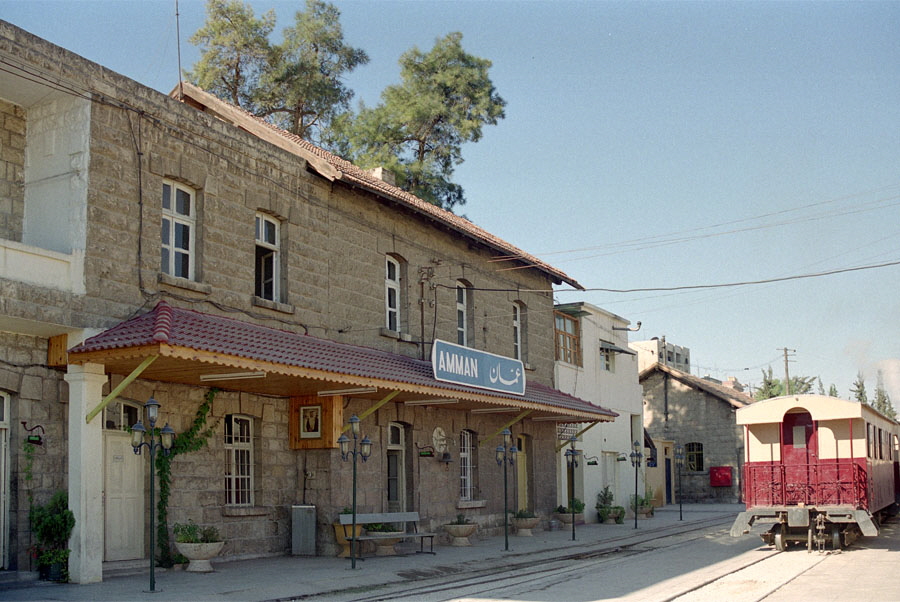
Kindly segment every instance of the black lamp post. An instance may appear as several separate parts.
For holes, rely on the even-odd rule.
[[[504,495],[504,531],[505,551],[509,551],[508,538],[508,489],[507,466],[514,464],[515,455],[518,451],[515,445],[512,444],[512,435],[510,429],[506,428],[501,432],[503,439],[503,444],[496,448],[496,462],[503,467]]]
[[[685,453],[684,446],[680,444],[675,446],[674,453],[678,470],[678,486],[677,484],[678,491],[679,513],[679,520],[683,520],[682,501],[682,474],[685,458]]]
[[[643,456],[640,450],[640,443],[636,440],[632,443],[633,450],[630,456],[632,465],[635,469],[635,491],[633,500],[634,522],[634,528],[637,529],[638,491],[638,472]]]
[[[175,431],[166,423],[162,430],[157,431],[155,426],[158,418],[160,403],[151,397],[144,405],[149,426],[149,433],[140,420],[132,426],[131,441],[135,455],[141,455],[142,447],[147,446],[149,451],[151,468],[150,475],[150,568],[150,592],[155,592],[155,537],[156,533],[155,524],[155,461],[157,450],[162,449],[165,455],[169,455],[174,443]],[[148,435],[148,440],[144,442],[145,434]]]
[[[356,530],[357,504],[357,457],[361,457],[364,463],[371,456],[372,444],[368,437],[364,437],[357,446],[360,433],[360,420],[356,415],[352,415],[348,421],[353,439],[353,450],[350,449],[350,440],[344,433],[339,437],[338,442],[343,462],[352,456],[352,515],[351,548],[351,570],[356,568],[357,547]]]
[[[578,466],[577,458],[579,453],[575,448],[577,439],[574,435],[569,438],[569,444],[570,448],[565,452],[565,456],[569,470],[570,476],[569,503],[572,519],[572,541],[575,541],[575,515],[576,513],[574,503],[575,477],[575,470]]]

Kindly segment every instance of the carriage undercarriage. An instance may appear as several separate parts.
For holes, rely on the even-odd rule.
[[[779,551],[784,551],[792,543],[805,543],[809,553],[815,549],[822,552],[829,548],[836,552],[849,545],[860,535],[874,536],[878,534],[877,522],[867,511],[846,507],[813,508],[800,506],[774,507],[757,508],[740,513],[731,529],[731,535],[736,536],[749,532],[751,526],[756,523],[773,525],[770,529],[760,534],[761,539],[768,545],[772,545]]]

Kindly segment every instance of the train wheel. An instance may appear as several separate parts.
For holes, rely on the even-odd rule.
[[[840,527],[836,526],[832,526],[831,534],[832,536],[832,547],[835,552],[840,552],[842,547],[841,536],[841,531]]]
[[[776,550],[780,552],[786,551],[787,546],[786,535],[787,527],[783,524],[775,528],[775,537],[774,541]]]

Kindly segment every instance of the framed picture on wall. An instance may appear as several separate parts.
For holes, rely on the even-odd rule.
[[[305,406],[301,407],[300,418],[300,434],[301,438],[317,438],[321,437],[322,405],[316,405],[314,406]]]

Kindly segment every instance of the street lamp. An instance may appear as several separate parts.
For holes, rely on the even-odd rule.
[[[509,551],[508,538],[508,489],[507,466],[514,464],[515,455],[518,451],[515,445],[512,444],[512,435],[509,428],[505,428],[501,433],[503,438],[503,443],[496,448],[496,462],[503,467],[504,495],[504,531],[505,551]]]
[[[632,465],[635,469],[635,491],[633,500],[634,522],[634,528],[637,529],[638,492],[638,472],[643,456],[640,450],[640,444],[636,439],[632,445],[633,450],[630,456]]]
[[[356,568],[357,547],[356,530],[357,506],[357,457],[361,457],[364,463],[371,456],[372,444],[368,437],[364,437],[357,446],[360,433],[360,420],[356,415],[352,415],[348,421],[353,439],[353,450],[350,449],[350,440],[344,433],[339,437],[338,441],[343,462],[352,456],[352,514],[351,547],[351,570]]]
[[[682,501],[682,474],[685,458],[685,450],[682,444],[675,445],[674,454],[678,471],[678,481],[677,490],[679,506],[679,520],[683,520]]]
[[[155,512],[155,461],[157,450],[162,449],[164,454],[169,455],[174,443],[175,432],[167,422],[161,430],[156,430],[160,404],[152,396],[144,405],[149,426],[149,431],[145,428],[140,419],[132,426],[131,439],[133,450],[136,455],[141,455],[142,447],[146,446],[149,450],[151,467],[149,496],[150,504],[150,592],[155,592],[155,539],[156,531],[154,522]],[[148,437],[148,441],[144,441],[145,433]]]
[[[574,435],[569,438],[570,449],[566,450],[565,455],[569,470],[570,475],[569,504],[572,517],[572,541],[575,541],[575,514],[576,514],[574,502],[575,480],[575,469],[578,465],[577,457],[579,453],[575,448],[577,439]]]

